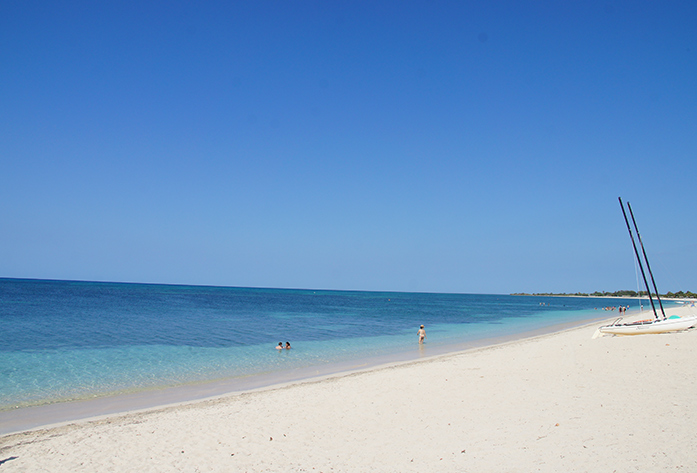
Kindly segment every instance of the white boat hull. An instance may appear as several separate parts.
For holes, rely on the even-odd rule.
[[[693,327],[697,324],[697,316],[691,316],[687,317],[669,318],[670,319],[641,323],[615,324],[600,327],[599,331],[606,334],[627,335],[663,333],[684,330]]]

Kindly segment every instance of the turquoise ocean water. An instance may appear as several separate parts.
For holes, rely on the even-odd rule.
[[[635,300],[495,295],[406,293],[269,289],[0,279],[0,409],[31,405],[188,384],[285,373],[371,359],[392,360],[413,358],[465,348],[485,339],[502,337],[614,315],[598,309],[609,304],[638,306]],[[420,324],[426,325],[427,343],[419,350],[416,333]],[[277,351],[275,345],[289,340],[294,349]]]

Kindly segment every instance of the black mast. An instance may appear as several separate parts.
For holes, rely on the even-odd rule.
[[[643,254],[649,274],[651,278],[654,289],[655,294],[659,304],[662,314],[664,321],[666,318],[665,313],[662,304],[651,269],[649,263],[644,247],[633,213],[631,206],[629,202],[627,202],[627,206],[630,212],[630,216],[631,216]]]
[[[654,315],[657,320],[659,319],[657,314],[653,300],[651,296],[651,292],[645,274],[641,261],[630,226],[628,220],[622,201],[620,196],[619,201],[623,214],[628,231],[631,239],[635,254],[641,270],[642,275],[647,291],[654,314]]]

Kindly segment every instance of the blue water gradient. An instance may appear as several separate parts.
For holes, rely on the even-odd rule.
[[[270,289],[0,279],[0,322],[4,330],[0,342],[0,409],[199,382],[277,372],[381,356],[417,349],[416,332],[420,324],[426,324],[428,347],[448,346],[481,339],[511,335],[563,323],[613,315],[596,309],[610,304],[637,306],[637,300],[459,294],[440,294]],[[273,349],[278,342],[290,341],[294,349],[280,351]]]

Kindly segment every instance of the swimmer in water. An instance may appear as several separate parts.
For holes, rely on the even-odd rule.
[[[424,341],[426,337],[425,328],[424,330],[424,325],[421,325],[419,330],[418,330],[417,334],[419,338],[419,344],[423,344]]]

